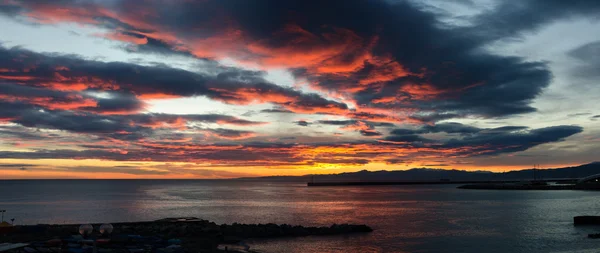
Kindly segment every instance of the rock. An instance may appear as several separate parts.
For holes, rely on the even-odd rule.
[[[574,225],[600,225],[600,216],[577,216],[575,217],[574,218]]]
[[[596,233],[598,234],[588,234],[588,238],[595,239],[600,239],[600,233]]]

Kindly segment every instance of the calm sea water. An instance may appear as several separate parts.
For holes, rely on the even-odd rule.
[[[250,242],[253,248],[268,252],[600,252],[600,241],[586,238],[588,233],[600,231],[600,227],[574,227],[571,222],[574,215],[600,215],[600,197],[598,192],[574,191],[508,191],[460,190],[451,185],[435,186],[310,187],[296,183],[280,183],[225,181],[113,180],[49,180],[45,181],[0,181],[0,209],[6,209],[5,219],[14,217],[16,224],[106,222],[152,220],[166,217],[193,216],[221,223],[281,223],[307,225],[330,225],[334,223],[357,223],[370,225],[376,230],[372,233],[360,235],[325,237],[311,237]]]

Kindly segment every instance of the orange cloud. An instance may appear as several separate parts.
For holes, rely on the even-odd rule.
[[[4,75],[0,75],[0,79],[15,81],[25,81],[34,80],[35,78],[36,77],[28,76],[14,76]]]
[[[53,110],[55,109],[68,110],[78,109],[86,107],[97,107],[97,101],[89,98],[84,98],[79,95],[70,95],[65,98],[65,100],[59,100],[55,98],[47,97],[31,97],[15,96],[11,96],[0,94],[0,100],[12,102],[19,101],[24,101],[28,103],[44,107]]]

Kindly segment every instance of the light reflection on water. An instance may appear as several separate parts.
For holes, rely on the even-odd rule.
[[[221,223],[280,223],[310,225],[330,225],[334,223],[358,223],[370,225],[376,230],[371,234],[329,237],[314,237],[251,241],[253,247],[268,252],[561,252],[596,252],[600,247],[597,241],[586,239],[587,233],[598,232],[600,228],[574,228],[571,217],[578,215],[600,215],[600,199],[597,192],[571,191],[473,191],[456,189],[452,186],[384,186],[362,187],[326,187],[308,188],[304,184],[222,181],[100,180],[96,181],[74,180],[50,180],[46,181],[0,181],[0,209],[7,209],[6,218],[15,218],[20,224],[104,222],[152,220],[166,217],[193,216]]]

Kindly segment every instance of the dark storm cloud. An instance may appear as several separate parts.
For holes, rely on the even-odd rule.
[[[109,113],[116,112],[114,113],[125,112],[135,112],[143,109],[144,104],[135,95],[130,93],[126,93],[112,92],[109,98],[96,98],[97,102],[96,107],[84,107],[80,110],[87,110],[99,112],[104,113]]]
[[[200,41],[214,41],[214,54],[233,54],[248,62],[274,62],[295,69],[296,76],[306,77],[324,90],[348,92],[361,105],[383,108],[403,108],[407,103],[418,110],[435,111],[440,115],[471,115],[487,117],[499,117],[536,111],[529,103],[550,83],[551,75],[545,63],[537,62],[526,62],[523,58],[494,55],[479,48],[486,43],[508,35],[508,31],[532,29],[560,17],[597,13],[597,1],[578,1],[574,2],[531,0],[519,4],[501,3],[495,10],[475,18],[473,28],[440,28],[436,15],[422,10],[405,1],[371,1],[347,0],[314,2],[310,1],[263,1],[224,0],[220,1],[185,1],[166,4],[160,1],[146,1],[143,6],[133,5],[126,1],[115,1],[97,8],[113,8],[125,17],[106,17],[105,12],[86,13],[72,18],[80,22],[103,19],[112,20],[101,25],[111,25],[136,38],[153,36],[154,40],[134,47],[150,47],[152,52],[179,50],[181,54],[207,49],[194,47]],[[261,82],[251,84],[242,84],[246,88],[288,97],[301,97],[298,101],[280,103],[294,111],[316,112],[307,108],[328,106],[345,111],[345,105],[323,99],[313,94],[302,94]],[[240,99],[238,95],[206,89],[206,77],[189,85],[189,80],[168,80],[172,83],[179,83],[168,94],[200,94],[231,103]],[[51,18],[56,14],[40,11],[40,2],[20,2],[20,6]],[[55,5],[86,9],[99,4],[64,1]],[[295,61],[293,56],[333,52],[338,52],[331,56],[315,55],[316,61]],[[178,37],[184,45],[164,44],[164,33]],[[353,69],[341,75],[337,74],[338,69]],[[390,95],[401,97],[400,101],[392,102]],[[148,90],[161,90],[150,83]],[[159,71],[161,78],[165,79],[165,71]],[[377,101],[387,101],[392,104],[383,104]],[[258,52],[251,52],[245,45]],[[227,84],[231,80],[219,80]],[[362,83],[371,84],[366,88]],[[147,12],[155,15],[142,15]]]
[[[452,139],[443,144],[447,147],[476,147],[474,150],[468,151],[477,153],[478,150],[485,150],[481,155],[493,155],[503,153],[509,153],[523,151],[535,146],[547,143],[556,142],[573,135],[582,132],[584,128],[577,126],[555,126],[537,129],[534,129],[524,132],[487,133],[483,133],[466,137],[462,139]]]
[[[384,50],[393,54],[398,61],[411,71],[417,73],[423,68],[427,69],[426,80],[443,95],[419,102],[421,99],[413,99],[417,108],[441,111],[445,114],[472,114],[492,117],[531,112],[535,110],[528,103],[549,84],[550,74],[544,63],[526,62],[520,58],[493,55],[476,50],[473,38],[464,38],[449,31],[436,28],[434,19],[430,14],[420,12],[405,4],[397,4],[366,18],[367,22],[359,25],[342,19],[336,19],[336,22],[345,22],[349,24],[340,24],[353,30],[367,32],[365,25],[378,23],[385,24],[378,35]],[[399,78],[387,84],[382,90],[382,94],[389,94],[388,91],[396,90],[410,82],[423,82],[413,76]],[[375,91],[366,90],[354,95],[360,104],[370,103]],[[333,89],[341,85],[326,78],[320,78],[321,83]],[[411,27],[414,29],[392,29],[392,24],[397,26]],[[412,96],[408,90],[406,96]]]
[[[239,8],[233,10],[242,22],[243,30],[260,37],[273,34],[280,28],[280,24],[287,24],[293,6],[295,20],[304,29],[315,34],[321,34],[324,30],[323,25],[346,28],[365,38],[378,37],[374,53],[389,53],[410,72],[419,73],[426,69],[423,79],[416,76],[399,77],[383,85],[381,92],[385,92],[403,87],[410,83],[427,81],[435,90],[447,95],[423,101],[416,98],[411,99],[417,108],[452,113],[471,114],[492,117],[502,116],[535,111],[528,103],[549,84],[551,76],[544,63],[536,62],[525,62],[523,58],[498,56],[477,50],[479,45],[474,37],[463,37],[451,30],[437,28],[435,17],[428,13],[422,12],[404,1],[393,4],[375,1],[366,5],[361,1],[322,1],[316,6],[312,3],[301,1],[286,1],[266,2],[253,6],[253,14],[247,13]],[[332,90],[344,90],[349,80],[335,75],[322,74],[318,76],[305,75],[324,88]],[[375,90],[354,93],[354,98],[361,104],[370,104]],[[375,75],[366,65],[362,70],[354,73],[350,83],[356,83],[362,76]],[[275,48],[286,46],[287,40],[269,40],[269,45]],[[348,61],[357,55],[347,55]]]
[[[582,132],[584,128],[577,126],[558,126],[536,129],[530,129],[520,126],[508,126],[496,128],[484,129],[469,127],[456,123],[450,124],[446,124],[439,127],[433,126],[413,130],[409,129],[398,129],[391,131],[391,135],[386,137],[385,141],[413,143],[431,143],[437,148],[443,149],[464,148],[467,150],[458,152],[457,155],[467,155],[471,156],[482,155],[494,155],[502,153],[509,153],[523,151],[535,146],[547,143],[556,142],[573,135]],[[434,132],[460,133],[463,138],[454,138],[444,141],[438,141],[425,138],[419,135]]]
[[[256,102],[271,102],[291,110],[304,111],[347,110],[345,104],[326,99],[316,94],[305,93],[289,88],[282,87],[263,80],[260,72],[242,70],[231,68],[214,76],[191,72],[180,69],[158,66],[144,66],[119,62],[103,62],[87,60],[74,56],[45,55],[17,48],[8,49],[0,47],[0,68],[5,69],[0,78],[9,81],[15,81],[32,86],[39,86],[43,84],[54,85],[58,82],[64,88],[79,89],[82,82],[86,84],[88,89],[115,90],[143,96],[206,96],[213,99],[233,104],[246,104]]]

